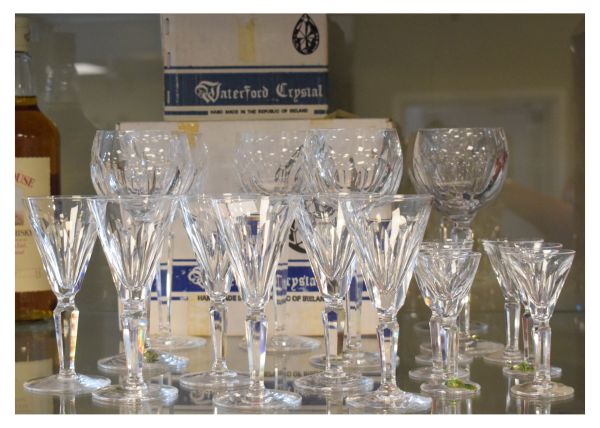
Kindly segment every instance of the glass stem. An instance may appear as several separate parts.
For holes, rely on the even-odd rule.
[[[432,372],[441,376],[442,372],[442,366],[441,345],[440,341],[441,337],[440,333],[441,319],[436,313],[432,313],[429,323],[430,329],[430,333],[432,352]]]
[[[280,336],[285,334],[286,330],[286,311],[288,276],[288,264],[283,262],[278,264],[276,275],[276,279],[274,283],[273,294],[274,306],[274,322],[275,336]]]
[[[450,317],[446,318],[440,318],[441,321],[440,326],[441,350],[442,361],[443,379],[446,380],[454,379],[458,378],[458,366],[457,362],[458,352],[458,329],[456,321],[456,318]]]
[[[533,339],[532,324],[532,320],[531,315],[529,310],[525,307],[522,317],[522,338],[523,344],[524,358],[525,362],[532,364],[533,362],[532,349],[531,342]]]
[[[520,356],[519,347],[520,314],[520,302],[514,300],[506,299],[504,305],[506,321],[506,344],[504,354],[506,358],[515,358]]]
[[[346,317],[345,352],[350,354],[360,352],[362,348],[361,331],[362,294],[363,282],[359,277],[358,273],[355,269],[355,274],[350,284],[349,290],[346,296]]]
[[[147,315],[145,309],[145,303],[143,299],[138,300],[123,302],[122,324],[123,326],[123,340],[127,363],[127,376],[126,387],[129,389],[139,389],[144,386],[144,382],[142,372],[144,357],[147,328]]]
[[[458,322],[461,340],[462,339],[466,341],[471,341],[470,320],[470,292],[465,297],[463,301],[463,308],[459,315]]]
[[[324,333],[326,356],[326,360],[325,371],[331,375],[343,375],[343,371],[339,361],[343,352],[345,313],[343,301],[333,301],[328,298],[325,302],[325,308],[322,314],[322,318],[324,329]],[[334,359],[337,364],[331,364]]]
[[[166,269],[166,276],[164,288],[162,282],[160,265],[158,265],[156,279],[158,299],[159,315],[158,317],[159,321],[159,335],[169,337],[172,335],[171,320],[171,303],[173,259],[174,247],[173,243],[174,239],[174,234],[171,232],[168,237],[166,244],[166,260],[167,264]]]
[[[210,316],[210,323],[212,343],[213,361],[211,369],[214,372],[222,373],[228,369],[225,360],[225,353],[226,351],[224,338],[227,330],[227,309],[224,298],[223,300],[212,302],[211,307],[209,312]]]
[[[255,310],[249,309],[246,318],[246,334],[248,358],[249,369],[251,384],[249,388],[250,395],[257,397],[262,396],[265,390],[264,381],[264,371],[266,352],[267,324],[267,320],[263,310]]]
[[[379,344],[381,359],[381,384],[380,388],[393,389],[397,389],[396,380],[397,354],[398,349],[399,329],[399,325],[395,317],[387,318],[380,317],[377,329],[377,335]]]
[[[79,311],[75,304],[74,296],[59,298],[54,314],[55,329],[59,361],[59,377],[71,377],[76,375],[75,370],[75,360],[77,337]]]
[[[534,321],[533,332],[535,351],[535,370],[534,383],[542,385],[549,385],[551,381],[550,369],[551,341],[551,329],[548,320]]]

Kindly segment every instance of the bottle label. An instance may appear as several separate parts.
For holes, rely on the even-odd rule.
[[[23,198],[30,196],[39,196],[50,195],[50,157],[20,157],[15,159],[15,177],[16,181],[15,188],[15,292],[29,292],[50,290],[50,286],[43,268],[42,262],[35,243],[32,230],[27,217],[25,204]]]

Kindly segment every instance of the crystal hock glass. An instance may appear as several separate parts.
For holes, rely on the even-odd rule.
[[[342,360],[344,325],[346,318],[345,314],[344,299],[348,291],[353,270],[349,267],[354,263],[355,255],[346,221],[340,206],[346,194],[327,194],[301,195],[297,215],[300,231],[303,236],[307,252],[317,284],[325,305],[322,315],[326,353],[325,371],[295,379],[294,384],[295,389],[304,394],[326,395],[341,394],[349,394],[370,391],[373,387],[372,379],[357,374],[344,371]]]
[[[30,380],[24,383],[25,390],[33,392],[76,395],[88,393],[111,383],[107,378],[76,373],[75,364],[79,311],[75,303],[75,297],[81,287],[97,235],[94,220],[88,208],[85,198],[77,196],[51,196],[47,197],[30,197],[25,200],[29,220],[33,230],[34,238],[53,292],[56,296],[58,302],[54,312],[54,319],[59,362],[59,374]]]
[[[194,195],[180,198],[180,204],[186,231],[197,259],[200,276],[203,280],[202,285],[211,302],[210,313],[210,325],[213,359],[210,371],[190,373],[184,375],[179,378],[179,384],[190,389],[203,389],[216,390],[246,386],[250,385],[250,379],[228,368],[225,359],[225,345],[227,326],[227,314],[226,299],[231,287],[231,279],[230,260],[227,254],[223,237],[218,228],[218,219],[212,203],[212,197],[204,195]]]
[[[482,239],[481,243],[493,269],[504,297],[505,324],[506,326],[506,343],[504,349],[495,353],[489,354],[484,356],[484,360],[488,362],[511,366],[520,364],[525,361],[523,354],[519,348],[519,337],[521,325],[521,300],[519,290],[515,283],[509,277],[501,252],[501,246],[515,247],[525,245],[537,245],[542,244],[543,239],[533,240],[488,240]],[[524,345],[528,348],[528,342]]]
[[[437,340],[440,345],[441,365],[441,372],[421,385],[421,391],[432,396],[441,396],[453,398],[467,397],[478,393],[480,389],[479,385],[470,381],[460,380],[459,369],[457,362],[458,352],[458,335],[457,318],[464,302],[464,298],[470,291],[480,260],[480,253],[451,248],[426,248],[420,251],[416,268],[417,283],[426,302],[439,319],[438,336]]]
[[[399,330],[397,315],[405,300],[431,209],[432,199],[429,195],[365,195],[360,197],[348,197],[342,204],[343,212],[347,222],[369,294],[378,316],[377,334],[379,342],[381,362],[381,380],[379,389],[362,396],[350,397],[345,401],[350,407],[396,413],[427,412],[431,407],[431,398],[403,391],[396,385],[396,373]]]
[[[501,242],[498,246],[499,256],[507,278],[513,285],[514,289],[518,296],[522,310],[521,322],[522,326],[523,359],[520,363],[514,364],[506,364],[503,368],[503,373],[508,376],[512,376],[518,378],[531,378],[534,374],[534,361],[535,357],[534,353],[535,343],[534,345],[533,321],[531,313],[528,303],[528,297],[525,291],[525,284],[521,283],[522,278],[514,274],[513,270],[513,266],[507,258],[506,253],[512,252],[516,249],[521,249],[531,251],[554,250],[558,250],[563,248],[562,243],[548,242],[539,239],[537,240],[514,240]],[[562,374],[562,370],[560,367],[550,366],[550,372],[551,378],[559,378]]]
[[[215,405],[228,409],[235,409],[245,411],[273,411],[284,410],[300,406],[302,397],[292,392],[266,389],[264,383],[264,367],[266,354],[267,324],[265,309],[276,273],[277,267],[292,219],[294,201],[286,197],[268,196],[253,194],[232,195],[227,194],[213,200],[213,204],[218,220],[218,228],[224,239],[235,277],[247,310],[245,325],[249,370],[251,382],[249,388],[217,394],[212,400]]]
[[[414,146],[411,179],[418,193],[430,193],[434,198],[434,207],[443,215],[442,226],[442,237],[462,240],[474,238],[470,225],[478,210],[496,198],[501,190],[507,175],[509,154],[506,136],[502,128],[435,128],[433,129],[420,129],[417,134]],[[459,320],[461,346],[470,354],[476,356],[488,354],[503,349],[501,344],[474,339],[470,330],[470,295],[465,298],[464,308]]]
[[[327,192],[374,193],[395,194],[399,187],[403,169],[403,158],[399,135],[394,128],[346,128],[342,129],[310,129],[304,151],[311,191]],[[362,274],[357,266],[346,297],[346,315],[344,351],[342,361],[345,367],[366,372],[378,371],[380,367],[379,353],[363,351],[360,326],[364,283]],[[325,367],[325,355],[311,358],[310,363],[317,367]]]
[[[564,285],[572,264],[576,251],[561,249],[529,249],[517,248],[511,251],[504,252],[507,261],[510,265],[511,275],[519,279],[518,283],[523,287],[528,298],[527,303],[534,322],[533,330],[535,347],[534,376],[532,381],[512,386],[511,392],[515,397],[549,400],[567,399],[574,395],[574,388],[560,383],[551,381],[550,370],[551,331],[550,322],[557,300]]]
[[[172,223],[178,200],[171,196],[150,196],[136,195],[131,196],[97,197],[88,199],[96,224],[99,238],[118,290],[118,296],[122,306],[121,322],[125,352],[127,361],[127,377],[122,384],[108,386],[93,392],[93,399],[103,403],[122,404],[134,404],[149,401],[173,402],[177,398],[178,390],[172,386],[154,384],[145,382],[142,371],[144,356],[148,321],[146,304],[163,245]]]
[[[302,150],[306,135],[306,130],[283,130],[266,132],[260,131],[246,131],[239,134],[234,156],[234,161],[240,184],[244,191],[266,195],[283,196],[300,193],[305,186],[305,168]],[[309,337],[287,334],[286,323],[286,307],[288,287],[288,267],[287,263],[289,246],[286,241],[273,286],[274,332],[267,344],[268,352],[289,353],[307,352],[316,349],[320,346],[318,341]],[[245,342],[240,342],[240,346],[246,348]]]
[[[186,133],[173,131],[148,130],[130,131],[105,130],[96,132],[93,144],[90,167],[92,182],[97,193],[104,196],[121,195],[159,195],[180,194],[187,191],[197,180],[200,168],[195,168],[189,142],[196,143],[196,139],[190,139]],[[156,372],[163,366],[175,372],[181,372],[188,366],[189,359],[156,349],[151,349],[148,338],[145,370]],[[170,330],[170,270],[168,265],[166,286],[164,291],[160,270],[157,266],[156,279],[156,289],[159,296],[159,336],[164,338],[169,336],[165,330]],[[126,370],[126,356],[122,353],[98,360],[98,365],[103,371],[120,373]],[[171,341],[169,345],[201,346],[206,342],[202,338],[183,338],[177,343]],[[151,344],[159,346],[165,341],[156,340]],[[167,243],[168,254],[172,247],[170,238]],[[172,264],[169,256],[166,264]],[[150,299],[146,304],[150,309]],[[119,315],[122,308],[119,304]]]
[[[441,376],[443,371],[442,362],[442,357],[440,337],[440,331],[442,319],[433,309],[429,324],[431,355],[428,359],[430,366],[417,368],[409,371],[409,377],[414,380],[425,381]],[[445,249],[450,250],[472,251],[473,245],[473,240],[457,241],[450,239],[438,239],[440,240],[423,241],[420,247],[421,251],[436,251]],[[422,286],[417,282],[421,294],[426,305],[431,308],[432,298],[431,294],[427,288]],[[468,369],[458,367],[456,372],[456,376],[461,379],[469,377],[470,373]],[[459,365],[461,361],[460,353],[456,358]],[[472,361],[472,358],[467,357],[462,360]],[[426,360],[423,356],[422,360]]]

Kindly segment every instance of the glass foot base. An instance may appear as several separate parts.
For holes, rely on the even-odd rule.
[[[319,348],[321,343],[318,340],[303,336],[276,335],[270,338],[267,343],[267,347],[266,351],[269,353],[282,353],[289,354],[310,352]],[[247,343],[245,340],[241,340],[238,345],[240,349],[247,350]]]
[[[27,391],[37,393],[53,394],[76,395],[89,393],[105,386],[110,385],[111,382],[109,378],[79,374],[69,377],[54,375],[33,379],[22,384]]]
[[[452,379],[454,380],[426,383],[421,384],[421,391],[426,394],[435,397],[454,398],[458,399],[473,396],[479,393],[481,388],[480,385],[469,380]]]
[[[248,376],[240,375],[234,371],[228,370],[223,372],[200,372],[185,374],[179,378],[179,382],[180,386],[189,389],[213,390],[213,391],[246,387],[250,385],[250,379]]]
[[[119,404],[136,405],[147,402],[160,402],[166,404],[172,403],[177,399],[178,391],[176,387],[165,385],[149,384],[145,384],[145,387],[139,390],[134,390],[126,388],[122,385],[112,385],[97,390],[92,393],[93,400],[106,404]]]
[[[431,398],[417,394],[405,392],[397,388],[391,390],[388,388],[381,388],[365,395],[347,398],[346,405],[351,408],[358,409],[369,412],[382,413],[424,413],[430,411],[432,403]]]
[[[302,377],[294,380],[294,386],[295,390],[302,394],[329,395],[342,394],[350,394],[370,391],[374,388],[374,383],[372,379],[361,375],[348,373],[334,374],[330,374],[326,372],[322,372]]]
[[[375,374],[379,374],[381,371],[381,361],[379,353],[358,351],[353,353],[344,353],[339,361],[334,361],[334,365],[341,365],[344,370],[353,371],[357,371],[362,373]],[[326,355],[318,355],[309,358],[310,365],[316,368],[324,369],[326,364]]]
[[[506,364],[512,365],[521,363],[524,361],[522,353],[506,354],[505,350],[488,354],[483,356],[485,362],[498,365],[508,365]]]
[[[473,340],[468,343],[460,343],[461,352],[471,356],[476,357],[482,356],[500,351],[504,349],[504,345],[500,343],[482,340]]]
[[[265,389],[262,394],[256,396],[247,391],[232,392],[219,394],[213,397],[213,404],[222,408],[250,412],[264,412],[290,409],[300,407],[303,398],[298,394],[292,392],[276,390]]]
[[[149,347],[155,350],[164,350],[173,351],[198,348],[205,346],[207,342],[204,338],[187,336],[149,336],[148,341]]]
[[[534,374],[534,368],[531,364],[521,363],[517,365],[519,366],[514,365],[509,367],[503,367],[503,375],[515,377],[520,379],[533,378]],[[562,370],[560,367],[556,367],[552,366],[550,370],[550,377],[553,379],[560,378],[562,374]]]
[[[488,324],[479,321],[475,321],[470,323],[470,333],[480,336],[484,334],[488,331]],[[430,333],[429,326],[429,321],[420,321],[415,323],[413,327],[417,333],[428,334]]]
[[[420,381],[428,381],[440,378],[442,373],[434,373],[432,367],[423,367],[415,369],[409,371],[409,378],[413,380]],[[462,368],[458,368],[457,377],[460,379],[468,379],[470,375],[470,371],[466,369]]]
[[[415,355],[415,363],[422,365],[431,366],[432,364],[432,360],[431,351]],[[473,357],[471,356],[459,353],[457,361],[459,365],[470,365],[473,361]]]
[[[574,394],[574,388],[557,382],[551,382],[545,385],[530,383],[515,385],[511,387],[511,394],[517,397],[526,398],[530,398],[548,400],[557,400],[571,398]]]
[[[176,373],[181,373],[185,371],[189,363],[189,358],[179,356],[163,351],[156,351],[152,349],[147,349],[145,355],[145,360],[143,366],[143,373],[148,376],[157,375],[169,371]],[[108,357],[98,360],[97,364],[99,369],[106,372],[120,374],[127,372],[127,363],[125,353],[121,353],[114,356]]]

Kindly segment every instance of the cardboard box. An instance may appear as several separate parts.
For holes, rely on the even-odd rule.
[[[163,14],[161,18],[163,59],[164,65],[164,118],[169,121],[192,120],[236,120],[302,118],[324,117],[327,113],[328,67],[327,46],[327,22],[326,15],[290,14],[247,15],[225,14]]]
[[[119,130],[147,129],[184,130],[201,133],[208,148],[208,158],[204,191],[208,193],[243,192],[234,169],[233,156],[237,134],[242,131],[301,130],[311,128],[336,128],[393,127],[391,121],[384,119],[325,119],[319,120],[251,121],[180,122],[152,122],[120,123]],[[209,335],[209,301],[194,273],[197,263],[180,217],[174,225],[173,297],[172,312],[174,332],[178,334]],[[287,311],[286,322],[288,333],[306,335],[323,335],[321,313],[323,306],[307,255],[301,244],[301,237],[294,233],[289,233],[290,240],[282,256],[281,263],[288,262]],[[229,335],[242,335],[244,330],[245,307],[235,285],[228,301]],[[364,301],[361,320],[363,333],[374,334],[377,321],[376,313],[370,302]],[[151,331],[155,332],[157,325],[156,303],[154,299],[151,311]],[[271,303],[267,307],[267,315],[272,327],[273,311]],[[368,294],[364,289],[363,300],[368,300]]]

